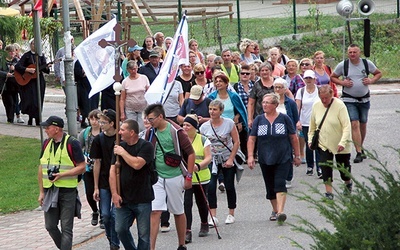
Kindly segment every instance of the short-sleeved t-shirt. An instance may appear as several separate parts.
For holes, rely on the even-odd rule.
[[[264,113],[262,107],[262,99],[264,95],[270,93],[274,93],[274,89],[272,85],[270,88],[268,87],[263,86],[263,85],[260,78],[260,80],[256,81],[251,91],[250,90],[249,98],[255,99],[255,109],[254,116]]]
[[[214,157],[220,155],[221,155],[223,160],[226,160],[230,156],[231,152],[222,144],[220,140],[222,140],[226,146],[228,146],[232,150],[233,144],[231,133],[232,130],[235,125],[232,119],[227,118],[223,118],[223,123],[219,126],[214,128],[216,135],[214,132],[210,121],[205,122],[200,128],[200,133],[209,139],[211,143],[211,152]],[[218,136],[217,138],[216,133]]]
[[[366,77],[367,77],[363,61],[360,59],[359,64],[355,65],[349,61],[348,77],[353,81],[353,86],[349,88],[347,87],[343,87],[343,91],[348,94],[354,97],[362,97],[366,95],[369,91],[369,89],[368,85],[363,85],[362,80]],[[344,75],[344,61],[341,61],[336,67],[334,71],[334,74],[338,76]],[[377,68],[370,60],[367,60],[369,71],[370,72],[374,72],[378,69]]]
[[[184,117],[188,114],[194,113],[199,116],[204,117],[210,117],[209,113],[208,106],[211,101],[212,100],[206,97],[200,104],[196,105],[193,101],[192,99],[185,99],[181,108],[180,107],[179,115]]]
[[[296,94],[295,99],[298,100],[302,100],[300,115],[300,121],[302,125],[308,127],[310,123],[311,115],[312,111],[312,107],[315,102],[319,100],[318,90],[317,86],[312,94],[308,93],[304,88],[304,93],[302,97],[302,88],[299,89]]]
[[[154,193],[151,185],[149,171],[150,167],[152,167],[154,154],[154,149],[151,143],[140,138],[137,143],[133,145],[129,145],[124,141],[120,143],[120,146],[124,148],[130,155],[140,157],[144,159],[146,163],[140,170],[136,170],[128,165],[122,157],[120,157],[120,162],[121,166],[120,173],[121,197],[123,201],[123,204],[133,203],[134,204],[143,203],[147,203],[151,202],[154,198]],[[115,165],[116,158],[114,154],[111,163]]]
[[[157,141],[156,146],[156,170],[160,177],[165,178],[172,178],[181,175],[181,171],[180,167],[172,167],[165,164],[164,159],[164,155],[163,151],[164,150],[165,153],[170,152],[175,153],[175,150],[173,140],[171,133],[170,123],[168,123],[166,129],[162,131],[157,131],[156,134],[157,138],[158,136],[159,144]],[[160,146],[160,143],[163,149],[163,150],[162,150]]]
[[[175,83],[176,84],[170,83],[173,84],[173,88],[170,92],[169,96],[168,97],[163,105],[166,117],[176,117],[179,113],[180,110],[179,95],[183,93],[182,86],[179,81],[175,81]],[[166,89],[169,91],[169,88]]]
[[[113,148],[115,144],[116,136],[109,136],[105,135],[102,131],[102,133],[98,135],[94,138],[91,148],[90,153],[90,157],[93,159],[101,159],[101,165],[100,169],[99,182],[98,184],[100,189],[109,189],[109,174],[113,152]],[[103,134],[104,139],[104,143],[105,145],[102,145],[100,136]],[[106,149],[101,148],[104,146],[105,148]]]
[[[181,83],[183,91],[183,93],[184,97],[186,93],[190,93],[191,87],[192,87],[192,83],[195,79],[195,75],[194,77],[193,73],[191,79],[186,81],[186,80],[183,79],[180,75],[176,77],[176,80]]]
[[[144,95],[150,86],[150,84],[148,78],[144,75],[139,74],[139,76],[137,79],[133,80],[128,77],[123,80],[122,83],[123,91],[126,91],[125,108],[126,111],[141,112],[147,107],[147,102],[145,98],[144,99]]]
[[[234,107],[232,102],[230,98],[231,97],[229,97],[225,99],[221,99],[219,96],[219,94],[217,94],[217,96],[216,100],[217,100],[221,101],[224,105],[224,110],[221,116],[227,118],[231,119],[233,120],[235,116]]]
[[[290,135],[296,133],[294,125],[289,116],[279,113],[278,117],[275,120],[272,124],[266,119],[264,114],[257,116],[254,120],[250,136],[257,136],[258,156],[258,161],[262,164],[270,165],[274,165],[284,163],[292,159],[292,148],[289,134]]]

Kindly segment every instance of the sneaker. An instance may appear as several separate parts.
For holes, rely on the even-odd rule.
[[[307,170],[306,175],[311,176],[313,175],[313,168],[307,168]]]
[[[334,195],[331,193],[325,193],[325,198],[330,199],[328,200],[333,200],[334,199]]]
[[[102,219],[101,218],[99,222],[100,226],[100,229],[105,229],[105,227],[104,223]]]
[[[25,121],[20,117],[17,118],[17,123],[25,123]]]
[[[286,186],[285,184],[286,188],[291,188],[292,186],[292,182],[290,181],[286,181]]]
[[[322,179],[322,170],[320,169],[317,170],[317,175],[319,179]]]
[[[190,231],[186,231],[185,240],[185,244],[191,243],[192,241],[192,232]]]
[[[359,163],[363,161],[362,154],[361,152],[357,152],[357,154],[353,162],[355,163]]]
[[[363,149],[361,152],[361,155],[362,159],[367,159],[367,155],[365,153]]]
[[[277,219],[277,213],[273,211],[271,214],[270,218],[268,219],[271,221],[276,221]]]
[[[212,219],[210,218],[209,222],[208,223],[209,227],[214,227],[214,224]],[[216,217],[213,217],[214,221],[216,226],[218,226],[219,221],[218,220]]]
[[[301,164],[306,164],[306,159],[304,158],[301,159]]]
[[[91,224],[92,226],[96,226],[98,224],[99,220],[99,212],[94,212],[93,214],[92,212],[92,217]]]
[[[281,213],[277,215],[277,219],[278,223],[282,223],[287,219],[287,215],[285,213]]]
[[[168,226],[161,226],[160,231],[163,233],[169,232],[170,231],[170,227]]]
[[[187,250],[187,247],[185,245],[181,245],[176,249],[179,250]]]
[[[229,214],[226,219],[225,222],[225,224],[232,224],[236,221],[235,220],[234,216]]]
[[[118,250],[121,248],[118,246],[110,245],[110,250]]]
[[[204,237],[208,236],[209,231],[209,227],[207,223],[201,223],[201,227],[199,232],[198,237]]]
[[[225,190],[225,186],[223,182],[221,182],[218,187],[218,189],[222,192],[226,191]]]

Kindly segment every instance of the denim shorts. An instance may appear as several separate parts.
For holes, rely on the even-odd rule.
[[[345,102],[349,115],[351,121],[358,121],[361,123],[367,123],[368,118],[368,114],[370,107],[370,103],[369,101],[364,103],[354,102]]]

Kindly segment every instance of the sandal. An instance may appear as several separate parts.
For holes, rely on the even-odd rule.
[[[271,216],[269,218],[270,221],[276,221],[277,219],[277,213],[273,211],[271,214]]]
[[[287,218],[287,215],[284,213],[281,213],[277,214],[277,219],[279,223],[283,223]]]

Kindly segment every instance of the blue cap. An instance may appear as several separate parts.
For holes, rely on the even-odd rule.
[[[128,48],[128,52],[133,52],[137,50],[142,50],[143,48],[143,47],[136,45],[134,47],[130,47]]]

